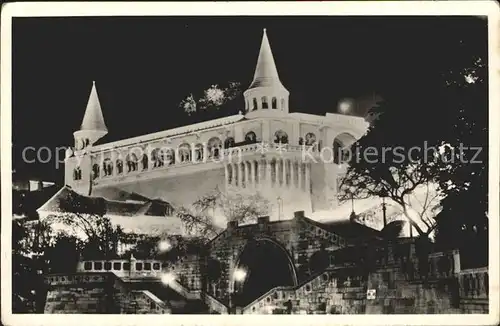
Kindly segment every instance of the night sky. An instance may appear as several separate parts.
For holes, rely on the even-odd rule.
[[[26,146],[41,147],[73,146],[73,132],[80,127],[91,86],[95,80],[105,120],[111,137],[121,139],[184,125],[192,121],[178,107],[179,102],[191,92],[198,92],[212,85],[235,81],[241,82],[244,90],[252,80],[262,35],[262,29],[266,28],[281,80],[290,93],[290,111],[320,114],[336,111],[338,100],[347,97],[357,98],[374,93],[387,97],[389,93],[403,95],[410,100],[426,97],[439,81],[440,68],[453,54],[453,45],[465,37],[475,43],[478,53],[487,53],[487,25],[485,19],[458,17],[356,17],[269,17],[265,18],[245,17],[155,17],[149,18],[115,17],[111,18],[13,18],[13,167],[21,176],[40,177],[59,182],[63,181],[63,169],[56,170],[54,162],[26,164],[21,161],[21,150]]]

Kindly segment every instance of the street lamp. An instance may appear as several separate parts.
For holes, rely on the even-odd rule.
[[[163,273],[161,277],[161,282],[166,285],[169,286],[176,280],[176,277],[174,273],[170,272],[165,272],[167,273]]]
[[[386,204],[385,199],[387,196],[387,190],[386,192],[385,190],[381,192],[382,202],[383,221],[383,223],[384,228],[387,224],[386,209]]]
[[[229,306],[228,310],[229,314],[231,314],[232,308],[232,297],[235,291],[235,284],[236,282],[240,283],[244,281],[247,276],[247,272],[245,269],[241,268],[236,268],[233,273],[233,280],[230,285],[229,290]]]
[[[354,186],[351,186],[347,191],[348,194],[350,194],[351,200],[351,209],[350,220],[353,221],[356,219],[356,215],[354,207],[354,193],[355,189]]]
[[[158,242],[158,250],[161,252],[166,252],[171,250],[172,246],[172,245],[169,241],[165,239]]]

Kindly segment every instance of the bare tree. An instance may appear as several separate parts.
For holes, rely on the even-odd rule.
[[[352,164],[349,168],[341,184],[340,201],[344,201],[356,199],[365,199],[373,197],[387,198],[393,201],[401,208],[401,212],[407,219],[413,228],[421,235],[428,236],[436,226],[434,210],[438,207],[441,197],[436,183],[434,179],[434,164],[419,160],[400,162],[389,159],[388,163],[382,162],[375,164],[367,163],[362,160],[351,159]]]
[[[181,207],[176,210],[178,216],[183,222],[187,231],[205,238],[212,238],[218,235],[223,229],[217,225],[215,218],[216,212],[221,212],[228,221],[237,221],[241,223],[249,222],[255,220],[259,216],[268,214],[270,207],[270,202],[258,193],[245,194],[239,193],[225,193],[216,188],[215,190],[195,201],[191,208]]]

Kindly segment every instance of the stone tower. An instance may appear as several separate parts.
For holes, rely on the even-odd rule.
[[[245,104],[245,109],[247,118],[252,118],[264,116],[279,116],[288,114],[289,110],[288,104],[289,92],[283,85],[280,80],[265,28],[264,28],[262,41],[253,80],[248,89],[244,92]]]
[[[83,120],[79,131],[74,132],[75,148],[76,151],[82,150],[93,144],[108,133],[104,120],[95,84],[94,80],[91,90]]]
[[[65,164],[65,176],[66,184],[71,186],[79,192],[86,195],[90,195],[92,191],[92,182],[99,174],[99,167],[92,169],[92,160],[89,149],[94,144],[108,133],[104,120],[96,88],[95,81],[93,81],[92,87],[87,104],[83,120],[79,130],[74,132],[74,152],[68,151],[66,155]]]

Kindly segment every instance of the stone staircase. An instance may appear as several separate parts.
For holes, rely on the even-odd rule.
[[[329,270],[315,275],[306,281],[299,285],[294,287],[277,287],[272,289],[249,304],[242,309],[242,313],[267,314],[284,310],[285,303],[290,302],[294,313],[359,313],[364,313],[364,301],[366,297],[366,287],[365,283],[361,277],[342,276],[342,270]]]

